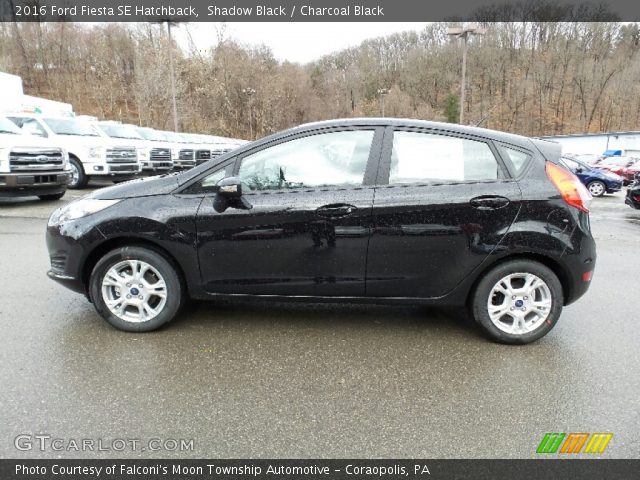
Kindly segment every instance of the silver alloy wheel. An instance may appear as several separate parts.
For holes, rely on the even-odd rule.
[[[69,165],[71,173],[70,181],[67,183],[71,186],[74,186],[78,184],[80,178],[80,174],[79,170],[77,166],[74,162],[69,162]]]
[[[103,277],[101,290],[103,299],[108,309],[117,317],[127,322],[137,323],[149,321],[161,313],[166,303],[167,295],[167,287],[164,279],[157,269],[148,263],[138,260],[126,260],[118,263],[109,269]]]
[[[605,192],[605,187],[603,183],[601,182],[595,181],[591,183],[590,182],[588,189],[592,196],[597,197],[602,196]]]
[[[490,293],[487,304],[489,316],[493,324],[502,331],[514,335],[522,335],[533,331],[540,327],[550,314],[553,300],[549,287],[542,279],[532,273],[512,273],[502,278],[495,284]]]

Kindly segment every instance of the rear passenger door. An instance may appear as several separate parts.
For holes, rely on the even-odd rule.
[[[521,201],[521,193],[516,181],[510,178],[496,148],[490,140],[434,130],[404,129],[397,128],[386,131],[373,209],[373,231],[370,241],[367,266],[366,296],[379,297],[421,297],[428,298],[446,295],[489,255],[500,247],[500,242],[517,215]]]

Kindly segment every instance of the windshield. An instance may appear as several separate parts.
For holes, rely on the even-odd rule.
[[[144,138],[140,135],[135,127],[129,125],[115,124],[106,124],[100,123],[99,126],[109,137],[117,138],[130,139],[138,139],[140,140]]]
[[[1,117],[0,118],[0,133],[17,134],[21,134],[23,133],[13,122],[8,119]]]
[[[43,120],[51,129],[55,134],[62,135],[90,136],[95,137],[99,134],[94,130],[92,126],[85,122],[70,118],[68,119],[61,119],[47,118]]]
[[[165,141],[165,139],[161,132],[148,128],[138,128],[137,130],[141,137],[147,140],[154,141]]]

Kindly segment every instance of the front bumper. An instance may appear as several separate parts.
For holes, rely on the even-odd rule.
[[[70,177],[70,172],[55,171],[45,172],[6,173],[0,173],[0,193],[4,196],[29,196],[33,195],[62,193],[66,190]]]
[[[48,225],[45,236],[46,245],[49,253],[51,269],[47,272],[48,277],[75,292],[86,294],[85,273],[83,269],[89,253],[100,242],[105,238],[96,227],[86,226],[84,222],[71,222],[63,225]]]

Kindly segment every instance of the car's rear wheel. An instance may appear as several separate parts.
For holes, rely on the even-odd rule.
[[[166,258],[157,252],[147,248],[134,246],[119,248],[108,253],[98,261],[92,272],[90,280],[90,293],[96,309],[111,325],[121,330],[139,332],[155,330],[173,319],[180,309],[183,298],[183,291],[179,276],[176,270]]]
[[[562,286],[554,272],[544,265],[530,260],[513,260],[501,264],[487,273],[478,284],[472,299],[473,316],[490,338],[501,343],[514,344],[527,344],[539,339],[548,333],[555,325],[560,315],[564,301]]]
[[[606,186],[603,182],[599,181],[591,181],[587,186],[588,189],[590,193],[593,197],[599,197],[603,196],[606,192]]]

